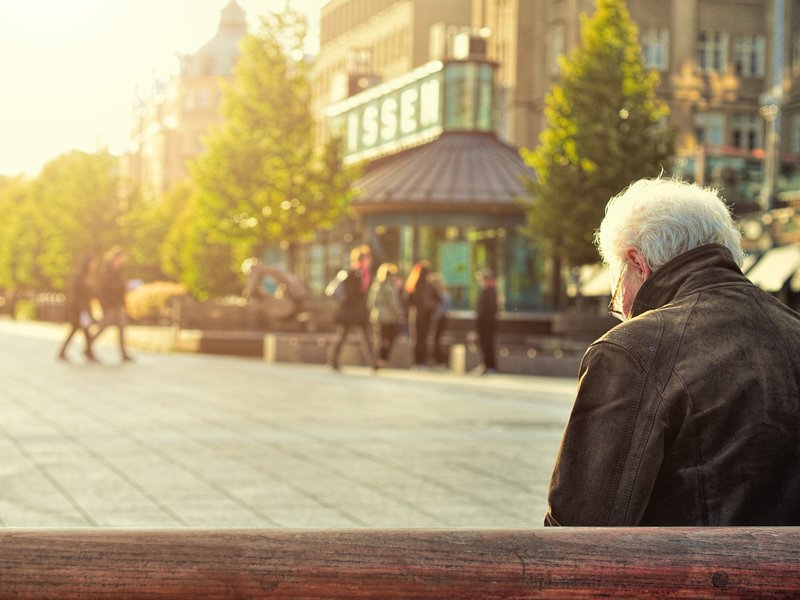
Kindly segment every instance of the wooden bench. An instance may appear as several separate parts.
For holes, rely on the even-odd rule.
[[[508,530],[169,530],[0,530],[0,598],[336,598],[347,599],[444,598],[473,599],[626,597],[725,598],[775,598],[800,597],[800,528],[664,528],[608,529],[586,528]]]

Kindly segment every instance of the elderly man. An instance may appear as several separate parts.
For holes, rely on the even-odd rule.
[[[590,346],[583,359],[577,396],[563,439],[550,484],[545,525],[582,526],[678,525],[682,526],[800,525],[800,316],[749,282],[741,272],[740,236],[725,204],[715,191],[682,182],[658,179],[638,181],[609,202],[597,238],[601,254],[615,277],[610,309],[624,321]]]

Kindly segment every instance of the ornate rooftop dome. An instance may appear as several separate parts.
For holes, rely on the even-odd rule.
[[[216,35],[193,55],[186,55],[181,58],[181,73],[183,77],[229,76],[239,54],[238,42],[247,32],[246,13],[235,0],[231,0],[221,12],[220,22]]]

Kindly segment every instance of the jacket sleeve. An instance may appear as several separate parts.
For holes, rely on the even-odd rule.
[[[645,371],[631,353],[619,346],[607,343],[598,343],[589,348],[583,360],[577,396],[560,447],[550,484],[545,525],[577,526],[638,525],[646,508],[664,455],[664,425],[659,419],[660,397]]]

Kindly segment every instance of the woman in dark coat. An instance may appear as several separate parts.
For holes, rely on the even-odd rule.
[[[337,332],[330,360],[330,364],[333,369],[338,371],[340,367],[340,354],[350,331],[355,330],[358,334],[364,356],[367,363],[375,370],[378,366],[371,347],[369,331],[369,313],[367,305],[367,293],[370,286],[371,276],[371,253],[369,247],[365,245],[353,249],[350,256],[351,266],[349,270],[341,272],[335,281],[330,284],[330,295],[338,298],[339,305],[335,315],[335,320],[337,324]]]
[[[379,342],[378,366],[383,367],[387,363],[396,338],[400,332],[405,316],[405,311],[400,294],[402,283],[396,264],[390,263],[384,263],[378,268],[375,280],[371,285],[368,295],[368,306],[370,310],[370,320],[377,326],[379,335]]]
[[[423,260],[416,263],[412,268],[405,285],[405,289],[410,307],[414,307],[413,315],[414,351],[414,366],[423,367],[427,365],[428,353],[428,340],[432,320],[441,302],[441,298],[436,288],[427,280],[430,272],[428,261]]]
[[[75,334],[79,329],[83,332],[86,342],[84,353],[87,359],[92,362],[97,362],[93,354],[91,346],[92,339],[89,331],[89,327],[92,321],[91,316],[91,301],[95,294],[92,277],[96,262],[94,258],[86,255],[81,262],[78,269],[71,279],[67,293],[67,319],[70,326],[70,330],[61,347],[58,358],[64,361],[68,360],[66,353],[69,344]]]

